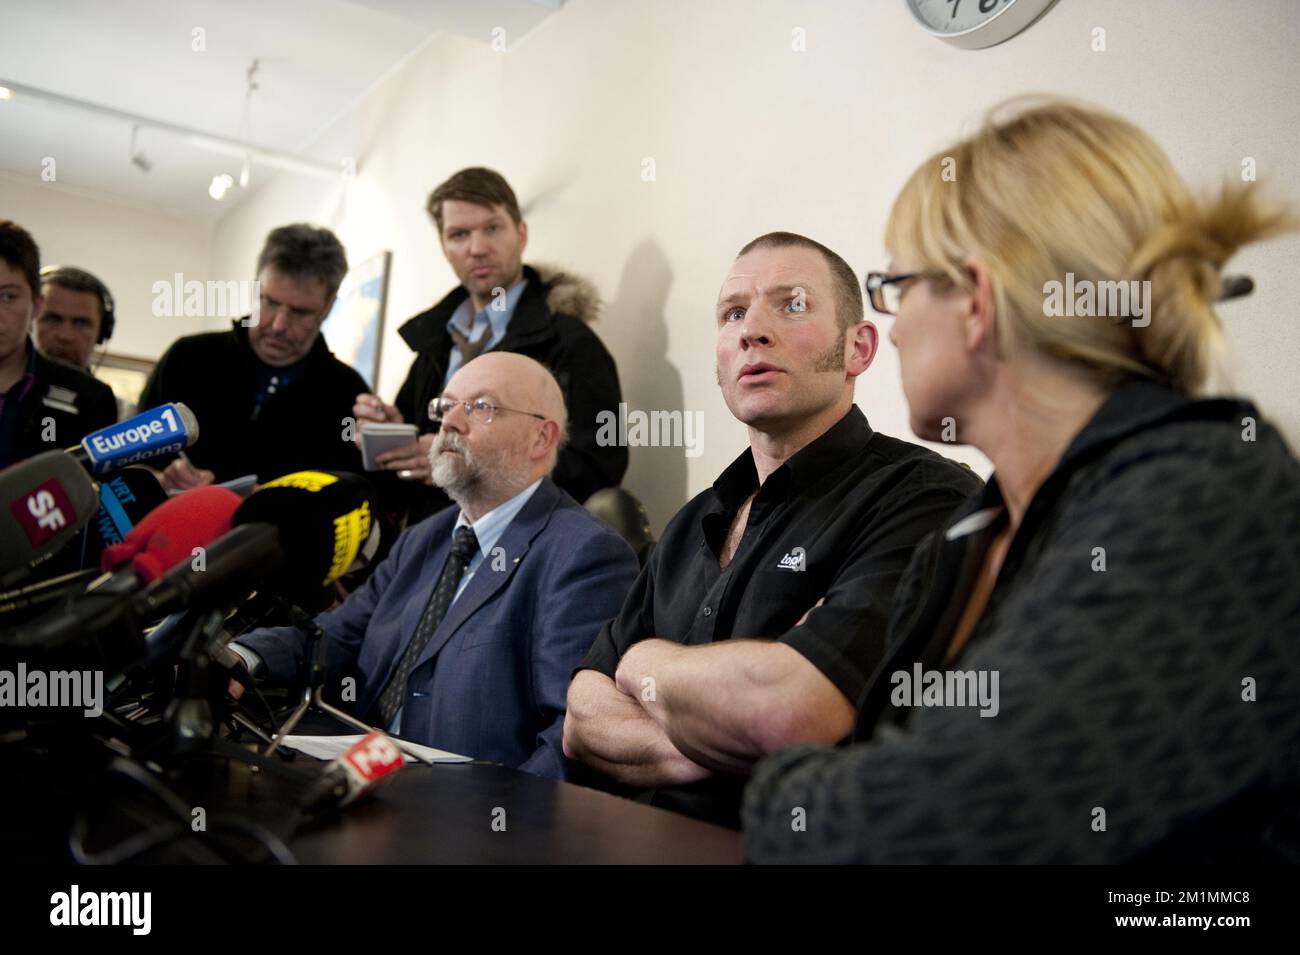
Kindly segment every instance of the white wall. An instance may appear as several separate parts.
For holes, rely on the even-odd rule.
[[[635,408],[704,410],[705,453],[690,460],[674,449],[634,449],[627,485],[647,501],[656,530],[745,446],[745,432],[727,413],[714,383],[712,305],[735,250],[760,232],[783,228],[808,234],[842,253],[859,273],[884,265],[881,233],[892,198],[915,164],[965,130],[987,107],[1013,94],[1045,90],[1084,97],[1128,115],[1156,136],[1191,183],[1207,187],[1238,174],[1244,157],[1255,157],[1261,177],[1294,199],[1300,123],[1296,57],[1300,27],[1293,0],[1259,0],[1245,6],[1206,0],[1063,0],[1029,31],[997,49],[965,53],[933,40],[915,27],[901,0],[708,0],[574,0],[505,53],[461,37],[436,37],[324,136],[310,152],[329,161],[357,155],[361,175],[346,189],[280,177],[250,196],[218,225],[213,242],[212,277],[245,278],[268,228],[302,218],[335,228],[355,263],[386,247],[395,253],[379,390],[391,400],[406,372],[411,354],[395,333],[398,323],[440,298],[454,282],[422,207],[429,189],[459,167],[481,163],[503,171],[521,197],[530,226],[529,259],[566,263],[594,278],[609,304],[598,330],[618,360],[626,398]],[[1229,338],[1238,351],[1240,388],[1256,397],[1300,447],[1300,409],[1292,369],[1300,351],[1298,239],[1292,238],[1246,252],[1232,265],[1257,277],[1258,293],[1223,310]],[[894,352],[888,343],[856,394],[878,430],[908,435]],[[806,30],[806,52],[792,50],[793,29]],[[646,156],[655,160],[656,181],[641,179]],[[1106,51],[1092,50],[1097,27],[1105,29]],[[949,448],[950,454],[984,465],[977,453]]]
[[[153,315],[153,283],[162,280],[171,283],[175,272],[205,282],[210,257],[209,226],[156,208],[64,188],[60,185],[0,174],[0,218],[9,218],[30,231],[40,248],[42,264],[73,265],[90,271],[106,283],[115,300],[117,323],[108,351],[155,360],[176,337],[202,330],[202,318],[158,318]]]

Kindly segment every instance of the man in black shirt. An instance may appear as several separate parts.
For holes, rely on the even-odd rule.
[[[351,410],[356,395],[369,389],[361,375],[331,354],[320,332],[347,268],[343,247],[330,231],[302,224],[279,227],[270,233],[256,265],[261,298],[256,318],[236,320],[230,330],[187,336],[176,341],[161,358],[140,397],[142,410],[170,401],[186,402],[199,422],[199,438],[185,456],[168,463],[161,479],[168,489],[183,489],[255,474],[261,483],[302,469],[362,471],[361,455],[351,440]]]
[[[604,627],[569,688],[565,753],[654,804],[737,826],[741,790],[751,766],[765,754],[800,741],[839,742],[852,732],[858,699],[882,655],[894,589],[915,546],[981,485],[973,473],[923,448],[876,433],[853,403],[854,380],[870,366],[878,343],[875,325],[863,319],[862,294],[852,270],[831,250],[802,236],[773,232],[743,248],[721,290],[717,311],[717,374],[728,408],[748,427],[751,447],[672,520],[616,619]]]

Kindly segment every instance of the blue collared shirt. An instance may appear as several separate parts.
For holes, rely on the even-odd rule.
[[[527,278],[522,278],[507,290],[501,301],[504,307],[496,309],[497,299],[489,303],[487,307],[475,313],[473,309],[472,301],[468,296],[448,319],[447,326],[449,333],[454,327],[472,341],[476,341],[486,328],[491,327],[491,334],[483,352],[494,349],[504,337],[516,307],[528,282]],[[453,346],[450,352],[444,386],[463,363],[459,348]]]
[[[464,591],[476,571],[490,555],[501,536],[526,504],[541,483],[541,478],[516,495],[473,522],[468,521],[463,511],[459,514],[453,531],[462,526],[471,526],[478,541],[479,549],[470,562],[463,576],[452,602],[452,606]],[[394,735],[400,734],[402,712],[400,708],[389,727],[389,732]],[[431,585],[436,586],[437,581],[433,580]]]

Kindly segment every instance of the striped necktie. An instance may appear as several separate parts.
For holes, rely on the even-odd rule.
[[[388,727],[400,709],[407,695],[406,688],[411,671],[452,603],[467,567],[479,549],[477,538],[471,526],[462,525],[455,530],[451,547],[434,590],[413,636],[379,699],[383,727]]]

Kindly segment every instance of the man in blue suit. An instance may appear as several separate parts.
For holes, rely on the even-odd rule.
[[[330,674],[336,679],[355,673],[358,716],[410,740],[554,778],[565,777],[562,737],[568,679],[606,621],[616,615],[639,569],[629,546],[549,479],[568,424],[561,389],[547,370],[534,360],[514,353],[488,353],[461,367],[430,407],[430,416],[442,424],[430,450],[433,479],[457,504],[407,529],[362,587],[317,620],[328,640]],[[287,682],[300,671],[306,635],[295,627],[255,630],[232,644],[253,670]]]

